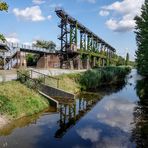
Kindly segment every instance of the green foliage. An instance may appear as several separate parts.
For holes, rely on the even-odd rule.
[[[56,45],[53,41],[37,40],[35,44],[33,44],[33,46],[41,48],[44,48],[51,51],[55,51]]]
[[[126,56],[125,65],[128,65],[129,63],[129,53],[127,53]]]
[[[79,82],[81,86],[82,90],[95,89],[102,85],[106,85],[114,83],[117,83],[119,81],[124,81],[124,79],[126,75],[130,70],[130,68],[128,67],[117,67],[109,66],[111,67],[107,67],[95,69],[86,71],[83,75],[82,74],[79,80]]]
[[[8,6],[6,2],[0,1],[0,11],[7,11],[8,10]],[[0,40],[4,42],[5,40],[6,42],[6,40],[3,34],[0,34]]]
[[[6,115],[10,115],[14,117],[17,115],[17,111],[15,106],[13,102],[10,101],[7,97],[0,95],[0,114],[4,115],[2,114]]]
[[[8,11],[8,6],[6,2],[0,1],[0,11]]]
[[[14,81],[10,82],[8,82],[1,84],[0,85],[0,113],[9,117],[10,118],[16,118],[24,116],[33,114],[43,110],[44,109],[48,107],[48,102],[32,89],[27,88],[26,86],[18,82]]]
[[[147,100],[148,96],[148,79],[145,79],[137,81],[136,90],[137,90],[137,94],[139,97],[142,103],[143,100],[146,100]],[[146,101],[147,103],[148,106],[148,102]]]
[[[138,49],[136,52],[137,59],[136,57],[136,59],[138,72],[143,75],[147,77],[148,77],[148,1],[145,1],[145,3],[142,7],[142,12],[141,16],[138,16],[135,18],[136,22],[136,38]]]
[[[5,40],[6,42],[6,40],[3,34],[0,34],[0,40],[4,42]]]
[[[118,56],[118,59],[116,65],[118,66],[125,65],[125,60],[122,56]]]
[[[26,55],[27,65],[28,66],[35,66],[37,63],[39,57],[40,56],[36,54],[32,54],[30,53]]]
[[[18,69],[17,75],[17,79],[22,83],[26,82],[27,78],[31,76],[30,75],[29,71],[24,69],[20,69],[19,71]]]

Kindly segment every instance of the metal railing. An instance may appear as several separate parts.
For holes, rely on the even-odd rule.
[[[59,88],[60,80],[57,78],[50,76],[47,75],[33,70],[28,70],[28,71],[26,70],[22,71],[22,72],[18,70],[17,73],[17,79],[21,81],[19,82],[30,84],[32,84],[33,86],[34,82],[37,86],[38,88],[39,84],[44,84],[55,88]],[[31,80],[31,82],[29,83],[28,79],[29,80]],[[34,87],[36,87],[35,85]]]
[[[22,83],[26,85],[28,85],[26,86],[32,89],[37,90],[40,86],[40,81],[38,79],[34,79],[30,78],[30,76],[26,74],[19,71],[17,71],[17,80],[18,80]]]
[[[4,42],[0,41],[0,45],[5,46],[9,48],[9,50],[13,50],[15,48],[20,48],[22,50],[26,50],[37,51],[47,53],[55,53],[55,51],[49,49],[49,50],[45,48],[42,48],[36,47],[32,45],[28,45],[16,43],[7,42],[7,41]]]
[[[30,77],[33,79],[40,79],[41,80],[43,84],[51,86],[57,88],[59,88],[60,80],[57,78],[44,74],[34,70],[30,70],[29,73],[30,71]]]

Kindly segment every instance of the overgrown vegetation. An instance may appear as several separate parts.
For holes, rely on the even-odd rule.
[[[33,46],[41,48],[44,48],[50,51],[55,51],[56,48],[56,44],[52,41],[38,40],[37,39],[36,43],[33,44]]]
[[[68,74],[64,74],[57,77],[60,79],[60,88],[61,88],[67,91],[74,93],[76,93],[82,90],[84,91],[87,90],[93,90],[100,87],[100,86],[104,85],[115,84],[121,82],[123,82],[125,78],[126,74],[128,74],[131,68],[126,66],[121,66],[117,67],[112,66],[108,67],[105,67],[89,70],[85,72],[81,73]]]
[[[136,38],[138,49],[136,53],[137,59],[136,58],[138,72],[143,75],[147,77],[148,77],[148,1],[146,0],[144,6],[143,4],[142,9],[141,13],[142,12],[141,16],[138,16],[135,18],[137,26],[136,24]]]
[[[9,7],[7,3],[3,1],[0,1],[0,11],[6,11],[7,12],[8,11],[8,7]],[[3,34],[0,34],[0,39],[1,41],[5,41],[6,40]]]
[[[96,89],[97,88],[103,85],[115,84],[120,81],[124,81],[126,74],[130,71],[130,67],[121,66],[119,67],[109,66],[111,67],[107,67],[95,69],[87,71],[80,77],[79,82],[82,90]]]
[[[79,78],[80,78],[82,74],[80,73],[73,73],[71,74],[65,74],[57,76],[55,77],[59,78],[59,85],[60,89],[62,89],[69,92],[74,93],[75,93],[79,92],[81,88],[80,87],[79,82]]]
[[[41,111],[48,107],[48,101],[46,100],[33,90],[28,88],[24,85],[18,82],[14,81],[10,82],[2,83],[0,85],[0,114],[2,115],[9,116],[7,117],[11,119],[13,118],[17,118],[29,115],[40,112]]]

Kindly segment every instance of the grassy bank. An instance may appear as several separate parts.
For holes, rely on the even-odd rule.
[[[36,92],[31,89],[28,88],[24,85],[16,81],[11,81],[13,82],[0,83],[0,115],[4,115],[5,116],[9,119],[14,119],[25,116],[31,115],[35,113],[37,113],[43,110],[48,107],[48,101],[43,98]]]
[[[118,84],[116,83],[123,82],[125,78],[125,77],[129,72],[131,68],[129,67],[123,66],[118,67],[115,67],[111,66],[113,67],[108,67],[100,68],[89,70],[85,72],[81,73],[69,74],[64,74],[57,77],[60,79],[60,88],[61,88],[67,91],[74,93],[76,93],[82,90],[84,91],[89,90],[93,90],[100,87],[100,86],[107,85]]]

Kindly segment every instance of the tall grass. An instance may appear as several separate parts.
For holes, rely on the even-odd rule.
[[[83,75],[82,74],[79,80],[80,85],[82,90],[95,89],[103,85],[106,85],[116,83],[120,81],[124,81],[124,79],[126,75],[130,71],[130,67],[117,67],[109,66],[111,67],[107,67],[95,69],[86,71]]]
[[[47,101],[43,98],[36,92],[33,90],[28,88],[24,85],[19,82],[15,81],[11,81],[13,82],[7,82],[2,84],[1,82],[0,87],[0,114],[8,116],[8,118],[16,118],[25,116],[35,114],[33,113],[37,113],[48,107],[48,101]]]
[[[85,72],[79,73],[68,74],[64,74],[59,76],[55,76],[58,77],[60,80],[60,88],[67,91],[74,93],[80,92],[82,90],[90,90],[95,89],[103,85],[107,85],[116,83],[120,81],[122,81],[123,82],[126,75],[130,71],[130,67],[121,66],[119,67],[109,66],[111,67],[103,67],[96,69],[89,70]]]

